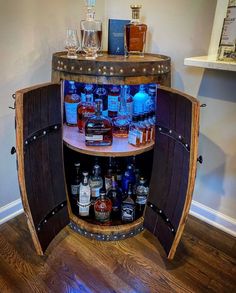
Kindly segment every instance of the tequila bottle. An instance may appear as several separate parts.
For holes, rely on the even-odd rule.
[[[132,19],[130,23],[125,26],[125,56],[127,57],[131,54],[139,55],[139,56],[143,57],[145,49],[146,41],[147,26],[146,24],[142,24],[140,20],[140,10],[142,6],[140,5],[131,5],[132,13]]]

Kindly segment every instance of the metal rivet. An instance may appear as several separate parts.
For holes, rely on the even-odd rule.
[[[152,68],[152,71],[155,71],[155,68]]]
[[[47,220],[45,220],[44,223],[47,223]]]
[[[160,72],[162,71],[158,70],[158,74],[162,73]]]
[[[115,74],[112,72],[110,72],[110,75],[113,76]]]
[[[65,204],[61,204],[61,207],[65,206],[63,205]]]
[[[58,64],[60,64],[60,61],[58,59]]]
[[[64,65],[64,69],[68,68],[66,67],[68,66]]]
[[[162,66],[158,65],[158,69],[159,68]]]
[[[185,144],[186,148],[188,147],[188,144]]]
[[[168,67],[166,65],[165,69],[168,70]]]
[[[146,72],[146,68],[145,69],[144,67],[143,72]]]
[[[82,69],[84,68],[80,67],[80,71],[84,70]]]
[[[134,67],[132,70],[132,72],[135,72],[136,71]]]
[[[174,229],[172,227],[171,231],[174,232]]]
[[[172,130],[169,130],[170,135],[172,132]]]
[[[181,139],[182,139],[182,136],[180,134],[178,138]]]
[[[153,208],[153,205],[151,203],[150,207]]]
[[[167,217],[166,222],[169,222],[169,219]]]
[[[54,125],[54,129],[57,129],[59,127],[55,126]]]
[[[35,141],[37,137],[35,136],[33,138]]]
[[[87,235],[87,232],[83,233],[86,235]]]
[[[124,237],[125,237],[125,235],[121,236]]]
[[[160,210],[159,212],[161,215],[162,211],[162,210]]]
[[[104,72],[103,71],[103,75],[106,75],[108,73]]]
[[[120,73],[123,73],[123,69],[120,69]]]
[[[52,215],[55,215],[55,212],[53,210]]]
[[[161,71],[162,75],[164,72],[162,69]]]
[[[28,143],[28,141],[25,141],[26,146]]]
[[[74,70],[74,66],[71,66],[71,70]]]
[[[161,65],[161,68],[165,67],[163,66],[165,65]]]
[[[103,69],[106,70],[108,68],[105,66],[103,66]]]
[[[112,67],[110,67],[110,70],[113,71],[115,69]]]
[[[58,65],[57,70],[60,70],[60,67]]]
[[[99,67],[98,72],[100,73],[102,71]]]
[[[43,131],[43,135],[46,135],[46,131]]]
[[[63,65],[63,62],[61,60],[61,65]]]
[[[38,228],[38,231],[40,231],[40,228]]]
[[[162,128],[159,127],[159,131],[162,131]]]
[[[88,71],[91,72],[91,68],[88,68]]]

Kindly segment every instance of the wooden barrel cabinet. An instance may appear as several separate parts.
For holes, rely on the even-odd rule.
[[[162,55],[146,54],[144,58],[116,56],[110,56],[105,53],[95,60],[86,60],[83,56],[76,59],[68,59],[65,52],[58,52],[53,55],[52,64],[52,83],[44,84],[21,90],[16,92],[16,143],[18,167],[18,175],[23,205],[32,237],[37,253],[42,255],[51,241],[63,227],[69,224],[72,229],[85,236],[96,240],[107,241],[121,240],[147,229],[157,237],[163,246],[169,259],[173,258],[185,224],[191,202],[196,172],[199,123],[199,104],[196,99],[185,94],[170,88],[171,70],[170,58]],[[129,145],[125,139],[115,139],[112,147],[86,147],[83,140],[83,136],[74,128],[63,125],[63,88],[65,80],[73,80],[81,83],[129,85],[156,83],[160,85],[157,91],[158,105],[156,111],[156,134],[155,143],[150,143],[142,147],[134,147]],[[151,156],[147,157],[146,167],[152,169],[150,179],[150,192],[143,216],[130,224],[103,226],[90,223],[74,214],[71,207],[66,180],[63,148],[75,153],[88,156],[113,157],[140,156],[151,152]]]

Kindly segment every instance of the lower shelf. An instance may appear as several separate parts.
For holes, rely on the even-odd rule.
[[[69,225],[73,230],[82,235],[89,238],[101,241],[115,241],[124,239],[135,236],[136,235],[143,231],[143,221],[144,221],[143,217],[141,217],[135,221],[131,223],[127,224],[112,226],[105,226],[97,225],[86,222],[86,221],[79,218],[74,215],[70,216],[71,221]]]

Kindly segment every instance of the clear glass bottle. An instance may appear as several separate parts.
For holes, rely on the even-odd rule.
[[[119,108],[118,112],[117,117],[113,118],[113,135],[116,137],[127,138],[128,136],[130,120],[130,116],[128,114],[126,106],[126,94],[127,88],[126,88],[123,86],[121,86],[121,92],[120,99]]]
[[[148,95],[145,90],[145,87],[142,83],[139,87],[139,91],[133,96],[133,111],[134,115],[139,115],[144,113],[145,111],[145,106],[146,102],[148,99]]]
[[[94,204],[95,200],[99,197],[99,192],[100,190],[103,186],[103,180],[101,176],[101,168],[98,164],[94,165],[92,175],[89,180],[89,182],[91,189],[91,200]]]
[[[86,95],[86,102],[83,102],[79,103],[77,110],[78,122],[78,126],[79,132],[84,133],[85,127],[85,125],[89,117],[93,116],[95,112],[95,108],[93,104],[91,95]]]
[[[157,84],[149,84],[148,89],[148,94],[149,98],[147,100],[145,104],[145,112],[148,112],[149,113],[153,111],[155,112],[157,101]]]
[[[131,54],[133,54],[138,55],[142,57],[144,56],[146,41],[147,25],[140,22],[140,10],[142,6],[140,5],[131,5],[132,13],[132,19],[130,23],[125,26],[125,56],[127,57]]]
[[[86,0],[86,4],[87,10],[86,19],[81,21],[80,25],[81,33],[81,38],[82,48],[86,54],[85,53],[85,57],[95,59],[97,56],[97,51],[101,49],[102,43],[102,22],[99,20],[95,20],[95,14],[94,9],[96,2],[96,0]]]
[[[108,98],[108,117],[113,118],[117,116],[119,107],[120,93],[120,87],[115,85],[114,85],[109,89]]]
[[[95,115],[94,115],[88,119],[85,125],[85,144],[88,146],[109,146],[111,145],[113,140],[112,131],[112,123],[110,119],[105,117],[100,114],[102,114],[101,112],[102,100],[97,99],[95,105],[96,111]]]
[[[141,177],[137,185],[136,190],[136,202],[135,200],[136,206],[136,215],[137,217],[141,217],[143,214],[145,206],[147,201],[147,197],[149,192],[149,189],[144,178],[145,177]]]
[[[128,189],[128,195],[126,199],[122,202],[121,209],[121,218],[122,222],[133,222],[135,219],[135,204],[133,199],[132,198],[132,184],[129,184]]]
[[[106,117],[108,117],[108,107],[107,94],[107,90],[103,87],[100,86],[95,90],[94,95],[94,101],[96,101],[98,99],[102,100],[102,115]]]
[[[106,196],[106,191],[103,189],[100,190],[100,195],[95,202],[94,207],[95,219],[101,224],[108,225],[111,223],[110,219],[112,208],[112,203],[110,199]]]
[[[79,215],[84,217],[89,216],[89,210],[91,198],[91,189],[88,180],[88,172],[84,172],[82,173],[83,175],[82,181],[80,184],[79,193],[79,197],[77,203],[77,204],[79,207]]]
[[[134,146],[140,146],[140,138],[142,135],[142,134],[138,128],[137,123],[138,125],[138,116],[133,116],[132,119],[132,121],[129,127],[128,142],[130,144]]]
[[[86,96],[90,96],[90,99],[93,103],[94,98],[93,94],[94,88],[93,84],[85,84],[83,89],[82,90],[80,94],[81,96],[81,100],[82,102],[86,102]]]
[[[80,96],[77,93],[77,89],[74,81],[68,81],[68,89],[66,94],[64,98],[65,113],[66,123],[69,126],[76,126],[77,124],[77,108],[79,104],[80,100]]]
[[[112,176],[112,185],[110,189],[107,194],[108,198],[112,201],[112,219],[116,219],[120,218],[121,205],[122,199],[122,191],[118,188],[117,183],[115,179],[115,176]]]
[[[133,110],[133,98],[130,92],[130,86],[128,85],[124,85],[125,93],[126,104],[127,112],[130,118],[130,120],[132,120]]]

